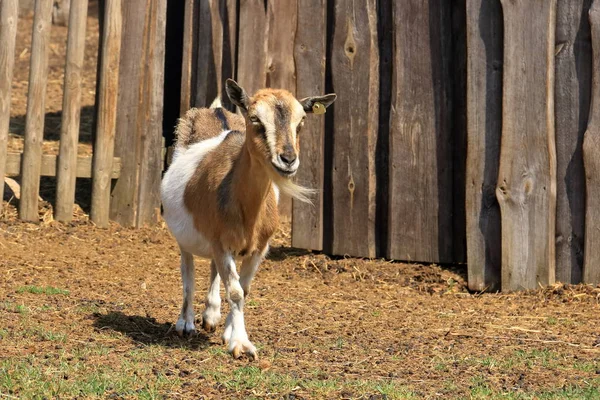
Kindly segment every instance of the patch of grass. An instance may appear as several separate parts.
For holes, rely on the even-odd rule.
[[[247,301],[245,305],[249,308],[253,308],[254,309],[259,307],[259,303],[255,300],[253,299],[249,299],[251,300]]]
[[[546,322],[548,323],[546,324],[553,326],[551,325],[556,325],[558,322],[557,318],[553,317],[548,317]]]
[[[8,330],[4,329],[0,329],[0,340],[4,339],[4,338],[8,337],[9,333]]]
[[[17,289],[17,293],[30,293],[34,294],[57,295],[69,295],[69,291],[64,289],[57,288],[49,286],[44,287],[38,286],[22,286]]]
[[[0,303],[0,310],[2,310],[10,312],[22,314],[26,314],[30,311],[29,307],[28,307],[23,304],[17,304],[13,302],[5,301]]]

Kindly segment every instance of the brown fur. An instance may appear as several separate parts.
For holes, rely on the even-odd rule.
[[[185,116],[179,120],[176,130],[177,142],[177,147],[188,147],[193,144],[210,138],[219,134],[223,131],[221,122],[215,114],[214,109],[200,108],[192,108],[186,112]],[[230,129],[235,130],[244,131],[246,125],[243,117],[239,115],[230,112],[225,109],[221,109],[225,116]]]

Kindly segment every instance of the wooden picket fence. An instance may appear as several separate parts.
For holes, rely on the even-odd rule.
[[[22,220],[35,221],[39,220],[38,201],[41,176],[55,176],[57,185],[54,212],[55,220],[64,221],[72,220],[75,197],[76,178],[92,178],[90,217],[98,226],[106,227],[110,218],[126,225],[138,226],[158,220],[160,207],[159,192],[162,165],[162,75],[164,59],[166,0],[129,1],[105,0],[101,2],[101,31],[96,98],[96,122],[92,156],[77,156],[80,124],[81,92],[81,78],[84,55],[88,0],[72,1],[69,16],[65,77],[59,155],[42,154],[49,47],[53,0],[35,0],[29,83],[23,153],[7,152],[15,42],[18,23],[19,0],[1,0],[0,5],[0,175],[0,184],[3,189],[5,176],[21,176],[21,193],[19,203],[19,215]]]

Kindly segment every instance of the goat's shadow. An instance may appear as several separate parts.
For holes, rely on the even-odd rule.
[[[97,313],[92,314],[95,320],[94,327],[102,331],[111,331],[123,333],[135,341],[147,345],[158,345],[170,348],[187,348],[197,350],[207,349],[210,345],[209,337],[203,332],[199,331],[192,338],[181,338],[177,335],[174,325],[170,323],[158,323],[155,318],[136,315],[129,315],[116,311],[111,311],[105,314]]]
[[[309,250],[302,249],[290,247],[279,246],[277,247],[272,247],[270,248],[266,258],[272,261],[283,261],[291,257],[295,257],[307,255],[314,253]]]

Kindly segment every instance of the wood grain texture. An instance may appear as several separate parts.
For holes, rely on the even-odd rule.
[[[45,110],[46,89],[48,70],[48,53],[50,41],[50,34],[52,11],[52,2],[47,0],[36,0],[34,13],[31,59],[29,78],[29,86],[26,115],[25,138],[23,155],[22,178],[22,190],[19,209],[19,215],[21,219],[29,221],[38,221],[38,204],[40,176]]]
[[[280,88],[288,90],[294,95],[296,92],[296,76],[294,52],[294,44],[297,26],[298,0],[288,0],[286,1],[269,1],[267,13],[268,24],[267,51],[267,65],[266,86],[273,88]],[[292,218],[292,198],[284,194],[280,197],[279,206],[280,215],[284,221]],[[308,26],[313,27],[314,21],[310,21]],[[325,10],[325,5],[321,5],[321,12]]]
[[[81,97],[81,84],[85,45],[88,0],[82,0],[73,2],[69,15],[67,49],[61,127],[58,174],[57,178],[56,201],[54,208],[56,219],[60,221],[72,221],[76,182],[77,148],[79,136]]]
[[[394,59],[389,157],[390,196],[389,206],[388,257],[403,260],[437,262],[451,262],[453,246],[452,239],[452,178],[450,81],[449,77],[451,48],[449,43],[450,15],[450,2],[439,0],[427,2],[410,0],[393,3],[393,14],[395,26]]]
[[[187,111],[191,108],[192,100],[192,68],[196,46],[194,46],[195,42],[194,38],[197,38],[197,21],[194,20],[197,13],[197,8],[199,4],[199,0],[185,0],[185,10],[183,36],[182,76],[181,83],[180,116],[184,116]]]
[[[6,167],[7,149],[10,120],[11,94],[13,72],[15,53],[15,46],[18,18],[18,0],[2,0],[0,3],[0,193],[4,193],[4,177],[6,173]],[[0,201],[0,211],[2,211],[4,202]]]
[[[166,0],[152,0],[148,12],[150,13],[146,36],[146,41],[145,59],[150,60],[145,65],[146,70],[144,74],[143,89],[146,110],[144,114],[144,121],[140,121],[142,128],[141,136],[140,175],[139,180],[140,184],[136,220],[136,227],[157,223],[160,215],[160,187],[163,163],[162,156],[164,146],[162,133],[163,99],[164,66],[165,60],[166,10]]]
[[[590,114],[588,126],[584,136],[583,151],[586,181],[586,214],[585,237],[585,251],[583,275],[583,282],[595,284],[600,283],[600,236],[598,232],[600,228],[600,0],[595,0],[589,12],[589,17],[591,28],[591,36],[593,51],[593,65],[592,96]]]
[[[556,0],[502,0],[504,23],[503,120],[498,188],[496,192],[501,211],[502,237],[502,291],[508,291],[537,288],[539,284],[544,285],[554,284],[555,278],[556,167],[554,105],[554,69]]]
[[[121,54],[119,69],[119,77],[118,106],[115,145],[115,156],[122,158],[122,169],[120,179],[114,183],[111,195],[110,208],[110,218],[115,221],[125,226],[134,226],[136,219],[136,201],[138,197],[139,181],[139,155],[141,151],[139,137],[140,129],[138,125],[139,115],[144,112],[143,106],[144,100],[142,96],[143,88],[142,84],[143,80],[144,47],[143,43],[147,14],[139,11],[148,9],[151,0],[127,0],[122,3],[122,17]]]
[[[209,107],[215,98],[219,97],[226,108],[233,110],[233,107],[223,90],[225,79],[234,77],[235,69],[236,16],[236,5],[234,1],[209,0],[201,2],[199,6],[198,30],[197,61],[194,72],[196,85],[194,107]]]
[[[121,35],[122,23],[121,0],[106,0],[102,44],[103,43],[100,72],[100,81],[98,89],[97,119],[96,138],[93,156],[93,177],[92,184],[91,219],[98,227],[108,227],[109,217],[113,158],[115,141],[115,131],[117,119],[117,102],[119,86],[119,67],[121,47]]]
[[[59,169],[59,156],[48,154],[43,154],[41,159],[40,176],[56,177]],[[76,156],[76,163],[73,167],[75,176],[78,178],[92,178],[92,156]],[[6,176],[16,177],[21,175],[22,153],[9,152],[7,155],[6,170]],[[120,158],[113,158],[110,174],[112,179],[115,179],[119,178],[121,166],[121,162]]]
[[[585,177],[582,150],[583,138],[589,115],[591,79],[591,58],[592,54],[588,13],[592,0],[573,0],[557,2],[557,11],[555,73],[555,103],[557,167],[556,252],[556,280],[566,283],[580,283],[582,279],[585,215]]]
[[[324,174],[324,150],[325,120],[324,116],[308,115],[300,139],[300,151],[301,165],[297,174],[297,181],[304,186],[319,190],[313,198],[313,206],[297,201],[293,201],[292,218],[292,247],[316,250],[323,250],[323,196]],[[294,46],[297,97],[302,98],[325,93],[326,41],[326,0],[297,0],[297,29]]]
[[[266,8],[266,3],[262,0],[240,0],[239,13],[239,35],[238,52],[237,81],[246,91],[251,96],[258,90],[266,86],[267,52],[267,42],[268,22]]]
[[[502,69],[503,55],[502,39],[503,32],[502,12],[500,0],[467,0],[467,49],[468,53],[467,104],[468,121],[467,130],[468,137],[466,201],[468,285],[471,290],[480,291],[487,289],[493,291],[500,289],[501,275],[501,236],[500,211],[495,192],[498,175],[501,131],[502,127]]]
[[[333,239],[332,250],[334,254],[368,257],[374,257],[376,249],[375,238],[375,206],[376,188],[375,165],[375,150],[378,128],[379,77],[379,56],[378,51],[376,2],[372,0],[340,0],[335,3],[333,17],[335,24],[331,46],[331,76],[333,88],[338,96],[333,114],[333,139],[334,145],[332,178],[333,214]]]

